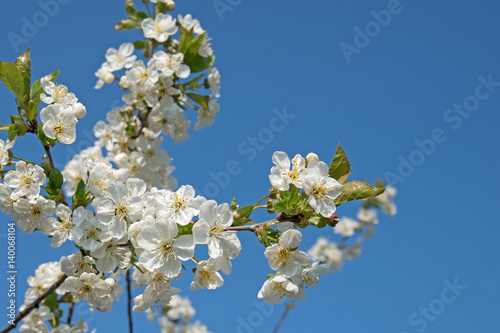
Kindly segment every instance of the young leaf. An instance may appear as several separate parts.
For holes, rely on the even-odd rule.
[[[197,54],[189,61],[191,62],[187,63],[190,68],[192,73],[195,73],[200,72],[208,68],[213,65],[215,58],[212,54],[208,57],[203,57]]]
[[[15,60],[15,64],[21,73],[25,87],[29,88],[31,85],[31,64],[29,47]]]
[[[195,102],[197,103],[207,110],[209,109],[208,104],[210,98],[208,97],[210,96],[205,96],[193,93],[186,93],[187,96]]]
[[[134,41],[133,44],[135,48],[135,49],[140,50],[140,49],[144,49],[146,46],[145,42],[141,40],[136,40],[138,41]]]
[[[2,80],[5,84],[14,94],[20,102],[26,105],[28,101],[29,91],[29,85],[25,85],[22,73],[21,72],[14,63],[0,62],[0,76]]]
[[[49,177],[48,187],[52,189],[59,189],[62,187],[63,183],[63,177],[61,173],[57,168],[53,168],[50,172]]]
[[[254,205],[249,205],[242,207],[237,210],[237,211],[243,218],[245,217],[249,217],[253,211],[254,207]]]
[[[345,182],[351,171],[350,163],[342,147],[338,144],[337,150],[331,163],[329,169],[329,176],[337,180],[341,183]]]
[[[125,8],[127,13],[131,19],[135,20],[136,18],[136,9],[134,5],[132,0],[126,0],[125,3]]]
[[[137,29],[138,27],[138,23],[132,20],[120,20],[117,25],[114,26],[114,29],[117,30],[124,30]]]
[[[43,92],[43,88],[41,86],[41,77],[40,79],[36,80],[31,88],[30,95],[30,99],[33,100],[40,97],[38,96]],[[59,73],[59,70],[57,70],[45,76],[49,81],[55,82],[56,79]]]
[[[334,200],[337,207],[343,203],[355,200],[359,200],[374,197],[384,192],[385,188],[378,188],[364,182],[358,181],[356,180],[343,184],[342,193]]]

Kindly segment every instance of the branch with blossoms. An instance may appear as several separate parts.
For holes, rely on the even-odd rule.
[[[221,274],[230,275],[233,262],[243,249],[237,232],[250,230],[265,247],[264,253],[274,274],[269,274],[257,296],[271,303],[281,302],[286,297],[292,300],[304,300],[304,286],[315,286],[324,266],[299,249],[302,238],[300,229],[338,225],[337,206],[350,201],[376,198],[384,192],[384,188],[370,185],[363,181],[347,181],[352,169],[344,151],[339,144],[330,165],[312,153],[304,157],[296,155],[292,160],[281,150],[274,153],[269,177],[271,188],[262,190],[264,196],[254,204],[239,207],[236,198],[230,203],[219,203],[196,194],[191,185],[177,186],[170,157],[161,145],[165,136],[170,136],[176,144],[189,138],[191,110],[196,112],[195,130],[212,125],[219,108],[217,100],[220,96],[220,74],[213,64],[215,59],[208,35],[199,22],[189,15],[174,17],[166,13],[176,8],[172,1],[142,1],[146,11],[137,10],[132,0],[126,0],[125,7],[128,17],[114,27],[118,30],[140,29],[145,38],[107,50],[104,62],[97,72],[96,90],[115,82],[124,92],[123,105],[109,111],[105,120],[94,125],[95,145],[80,152],[67,163],[61,172],[55,166],[51,152],[56,145],[75,143],[77,122],[86,115],[86,109],[65,85],[55,83],[58,70],[31,83],[31,61],[29,48],[12,63],[0,61],[0,78],[16,97],[18,111],[2,129],[7,131],[7,141],[0,140],[0,163],[3,182],[0,186],[0,209],[12,217],[19,229],[26,233],[41,232],[49,238],[51,247],[59,247],[66,242],[74,243],[75,253],[62,257],[59,261],[42,264],[28,281],[30,288],[25,296],[25,309],[7,330],[24,318],[21,330],[49,331],[47,321],[53,331],[85,332],[88,328],[83,321],[70,325],[74,303],[82,301],[100,312],[111,311],[113,302],[119,301],[125,286],[119,282],[123,273],[126,277],[128,298],[132,298],[130,289],[142,289],[133,299],[132,312],[146,312],[157,306],[164,319],[163,327],[196,327],[200,331],[206,330],[202,324],[188,322],[193,316],[173,284],[192,268],[193,274],[190,289],[215,289],[225,284]],[[35,134],[46,154],[38,164],[15,156],[12,148],[26,134]],[[272,217],[265,222],[255,223],[250,216],[257,209],[265,209]],[[207,245],[208,257],[200,259],[194,257],[196,247]],[[63,318],[65,302],[69,304],[66,323]],[[128,310],[130,331],[133,321]],[[179,307],[188,314],[181,317]]]

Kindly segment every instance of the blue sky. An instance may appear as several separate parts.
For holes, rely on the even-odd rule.
[[[225,170],[229,161],[237,161],[242,171],[214,193],[216,201],[229,202],[234,195],[241,204],[251,204],[266,193],[272,153],[280,149],[291,155],[316,152],[322,160],[331,161],[338,142],[345,148],[354,170],[352,178],[373,181],[377,176],[389,178],[398,189],[398,215],[394,218],[382,217],[374,238],[365,242],[362,257],[347,263],[341,271],[324,278],[293,311],[282,327],[283,332],[301,332],[314,326],[317,331],[354,332],[499,332],[500,324],[496,311],[500,306],[498,225],[494,207],[500,198],[498,192],[499,141],[500,71],[499,22],[500,4],[492,0],[444,0],[437,3],[426,0],[378,1],[297,1],[193,0],[178,2],[175,14],[192,13],[210,34],[222,80],[221,109],[213,126],[191,134],[191,140],[178,145],[167,139],[164,145],[177,168],[175,175],[181,184],[191,184],[202,193],[213,180],[210,175]],[[61,1],[57,10],[43,22],[43,1],[5,1],[0,12],[0,60],[11,61],[30,44],[34,77],[40,77],[59,68],[61,72],[57,82],[67,85],[87,108],[88,114],[79,124],[75,147],[56,147],[55,160],[62,165],[80,148],[91,144],[92,126],[120,101],[121,90],[108,86],[96,91],[94,73],[104,60],[105,49],[138,39],[137,32],[117,32],[111,27],[125,16],[123,1]],[[238,332],[240,319],[263,318],[263,323],[250,330],[270,333],[283,309],[281,304],[264,311],[253,303],[269,269],[261,246],[252,235],[241,235],[243,250],[223,288],[213,291],[188,292],[189,274],[178,285],[194,302],[198,318],[214,332]],[[18,234],[18,288],[24,293],[27,278],[41,262],[56,260],[73,251],[70,245],[57,249],[50,248],[46,236]],[[100,332],[121,332],[126,328],[124,300],[114,306],[112,314],[84,314]],[[285,109],[291,115],[288,124],[252,154],[237,150],[268,127],[272,118]],[[15,148],[15,155],[39,157],[44,151],[32,138],[22,137]],[[15,110],[15,104],[8,88],[0,89],[2,124]],[[331,229],[308,230],[304,232],[303,249],[309,248],[320,234],[333,239]],[[338,215],[355,216],[358,204],[340,206]],[[447,303],[452,294],[443,292],[451,282],[467,288],[455,291],[454,300]],[[41,23],[36,32],[23,34],[23,25],[36,20]],[[0,269],[5,270],[7,252],[4,238],[1,242]],[[137,327],[153,327],[142,314],[133,316]],[[17,45],[9,42],[9,33],[26,38]],[[426,316],[419,312],[433,306],[437,314]],[[2,280],[0,294],[6,301],[7,286]],[[226,4],[224,13],[214,8]]]

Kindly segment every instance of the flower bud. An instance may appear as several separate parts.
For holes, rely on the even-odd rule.
[[[313,153],[309,153],[306,157],[306,164],[308,164],[313,160],[314,160],[318,162],[320,161],[318,156],[316,155],[318,154]]]
[[[75,116],[78,120],[83,118],[86,114],[87,113],[86,110],[85,106],[81,103],[78,102],[73,105],[74,114]]]
[[[166,4],[166,10],[169,11],[174,10],[175,8],[175,2],[173,1],[167,1]]]

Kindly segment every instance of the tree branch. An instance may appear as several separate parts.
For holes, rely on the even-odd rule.
[[[278,321],[272,332],[273,333],[277,333],[284,321],[291,309],[295,308],[295,304],[293,301],[285,305],[285,309]]]
[[[54,283],[50,288],[36,298],[33,302],[26,306],[23,310],[19,312],[17,316],[14,320],[14,324],[11,324],[1,331],[0,333],[6,333],[10,331],[15,328],[18,323],[32,311],[39,306],[39,304],[55,291],[68,277],[65,273],[61,278]]]
[[[126,272],[127,291],[127,295],[128,299],[127,302],[128,314],[129,328],[129,332],[132,333],[133,333],[132,311],[132,307],[131,304],[132,300],[131,287],[130,270],[129,268]]]

